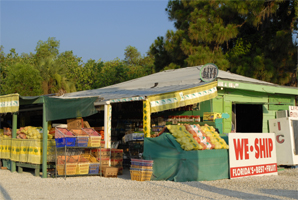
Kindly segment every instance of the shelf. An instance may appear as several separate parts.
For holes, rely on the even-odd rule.
[[[55,177],[68,177],[83,176],[101,176],[102,174],[103,173],[100,173],[96,174],[81,174],[67,175],[58,175]]]
[[[68,149],[70,148],[75,149],[93,149],[102,148],[100,147],[72,147],[66,146],[67,150]],[[58,149],[64,149],[65,147],[65,146],[63,147],[55,147]]]

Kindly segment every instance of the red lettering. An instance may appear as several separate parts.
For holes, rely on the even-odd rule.
[[[266,152],[265,145],[265,140],[263,137],[263,142],[262,144],[262,139],[259,139],[260,143],[260,156],[261,158],[265,158],[266,154],[265,156]]]
[[[280,141],[280,137],[284,137],[284,135],[277,135],[276,138],[277,142],[281,144],[284,142],[284,139],[281,139]]]
[[[240,139],[239,140],[238,138],[236,143],[236,139],[233,139],[234,146],[235,152],[236,160],[239,160],[239,155],[241,160],[243,159],[243,138],[241,142]]]
[[[258,159],[260,155],[259,154],[259,150],[258,141],[259,141],[256,137],[254,144],[256,152],[255,155],[256,159]]]
[[[248,139],[244,139],[244,144],[245,148],[244,146],[245,150],[245,158],[246,160],[249,159],[248,148]]]
[[[269,152],[269,157],[271,157],[271,153],[273,149],[273,142],[271,138],[267,139],[269,140],[268,143],[269,143],[268,145],[269,147],[268,146]]]
[[[268,158],[268,139],[264,139],[266,143],[265,147],[266,145],[266,148],[265,155],[266,153],[265,157]]]

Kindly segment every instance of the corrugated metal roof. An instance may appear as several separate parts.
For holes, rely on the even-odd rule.
[[[98,96],[106,100],[125,98],[140,96],[147,96],[182,90],[199,86],[206,84],[206,82],[202,82],[200,78],[200,68],[203,66],[196,66],[194,67],[190,67],[172,70],[168,70],[160,72],[143,77],[98,89],[89,90],[65,94],[63,97],[70,98],[92,96]],[[237,81],[241,81],[259,84],[264,84],[274,86],[275,84],[231,73],[219,70],[218,79],[227,79]]]

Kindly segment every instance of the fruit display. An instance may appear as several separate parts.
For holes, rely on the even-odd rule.
[[[176,140],[181,146],[181,148],[187,151],[192,150],[218,149],[228,149],[229,147],[226,143],[224,139],[222,139],[212,126],[204,125],[205,126],[195,125],[168,125],[167,127],[172,135],[176,138]]]
[[[99,133],[94,130],[95,129],[89,128],[83,128],[83,131],[89,135],[90,136],[100,136]]]
[[[186,128],[188,132],[190,132],[195,140],[202,146],[202,150],[207,149],[214,149],[214,144],[210,142],[210,137],[208,136],[202,131],[201,130],[199,125],[185,125]]]
[[[65,128],[56,128],[58,132],[56,133],[55,138],[62,138],[66,136],[67,137],[74,137],[74,134],[72,132]],[[59,134],[59,132],[61,133],[63,134]]]
[[[20,139],[42,139],[43,137],[43,131],[42,127],[38,127],[26,126],[27,127],[22,127],[19,129],[17,129],[17,138]],[[49,134],[49,131],[47,131],[48,140],[49,139],[53,139],[53,135]]]
[[[186,151],[203,149],[203,147],[199,144],[198,143],[193,137],[186,129],[184,125],[167,125],[167,127],[175,138],[176,138],[176,141],[180,144],[182,149],[186,150]]]
[[[214,149],[228,149],[229,147],[226,143],[224,139],[222,139],[212,126],[208,126],[206,123],[204,126],[201,126],[201,131],[205,133],[209,138],[210,136],[210,142],[214,145]]]
[[[88,134],[81,129],[73,129],[69,130],[75,135],[78,136],[90,136]]]

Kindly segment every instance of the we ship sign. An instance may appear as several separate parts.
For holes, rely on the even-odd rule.
[[[275,144],[275,133],[229,133],[229,150],[230,172],[230,178],[236,178],[250,176],[273,175],[277,175],[276,145]]]

